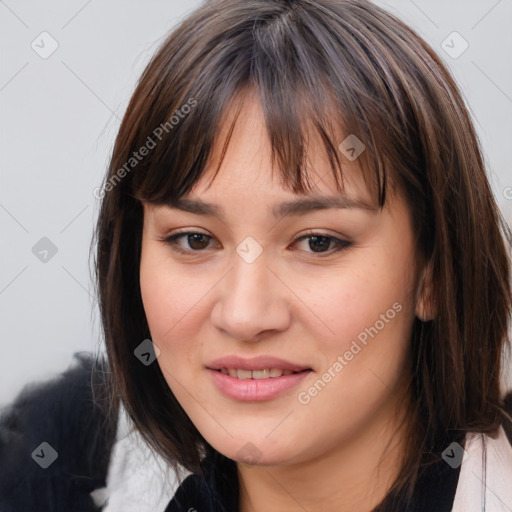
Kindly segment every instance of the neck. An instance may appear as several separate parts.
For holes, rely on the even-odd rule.
[[[403,455],[407,440],[406,431],[406,423],[401,424],[401,417],[396,414],[396,403],[390,400],[390,404],[385,404],[373,421],[345,442],[339,444],[316,457],[288,465],[276,466],[248,466],[237,463],[240,489],[239,512],[261,512],[271,510],[300,510],[330,512],[369,512],[381,502],[399,474],[403,460]]]

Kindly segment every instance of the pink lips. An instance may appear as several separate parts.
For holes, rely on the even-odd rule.
[[[278,396],[295,386],[313,370],[305,366],[268,356],[264,356],[248,359],[244,359],[237,356],[228,356],[214,361],[207,365],[207,370],[217,388],[225,395],[236,400],[245,401],[258,401],[269,400]],[[248,370],[261,370],[274,368],[296,372],[296,373],[263,379],[241,379],[222,373],[221,368]]]
[[[224,368],[238,368],[248,370],[259,370],[269,368],[279,368],[285,370],[290,370],[295,372],[310,369],[308,366],[302,366],[298,364],[292,363],[282,359],[269,356],[260,356],[248,359],[246,359],[236,356],[227,356],[215,360],[206,366],[210,369],[217,370]]]

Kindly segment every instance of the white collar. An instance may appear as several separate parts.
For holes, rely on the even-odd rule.
[[[512,447],[507,438],[504,430],[501,426],[496,438],[481,434],[467,434],[465,452],[460,471],[459,480],[453,505],[452,512],[512,512]]]
[[[106,487],[93,491],[91,495],[97,506],[103,506],[102,512],[155,512],[164,511],[179,486],[179,482],[172,467],[158,454],[148,446],[134,426],[121,402],[119,410],[116,440],[112,447],[106,481]],[[182,478],[190,473],[183,471]]]
[[[134,427],[121,403],[119,412],[117,433],[110,457],[106,487],[93,491],[91,495],[97,506],[104,506],[102,512],[147,512],[164,511],[179,486],[179,482],[173,470],[164,459],[150,448]],[[456,492],[452,512],[512,512],[512,448],[501,426],[498,435],[495,439],[483,434],[467,434],[464,453]],[[181,479],[191,473],[183,469]]]

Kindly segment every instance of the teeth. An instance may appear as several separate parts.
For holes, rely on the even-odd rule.
[[[270,376],[273,377],[281,377],[282,374],[283,376],[283,370],[280,369],[282,368],[270,368]]]
[[[240,379],[251,379],[262,380],[270,378],[275,378],[280,377],[284,375],[290,375],[297,372],[289,370],[283,370],[279,368],[272,368],[252,371],[248,370],[232,368],[221,368],[220,371],[224,374],[229,375],[232,377]]]
[[[270,377],[270,369],[265,369],[261,370],[258,370],[252,371],[252,378],[255,379],[266,379]]]
[[[252,378],[252,372],[249,370],[237,369],[237,375],[238,379],[248,379]]]

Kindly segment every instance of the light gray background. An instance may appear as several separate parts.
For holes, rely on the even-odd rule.
[[[1,236],[0,285],[1,339],[0,376],[0,405],[9,402],[25,383],[51,377],[68,368],[75,350],[104,350],[100,338],[98,307],[93,295],[88,262],[89,246],[99,203],[93,194],[105,171],[115,136],[135,83],[148,60],[168,31],[201,2],[104,0],[44,1],[0,0],[0,222]],[[512,220],[512,122],[512,0],[447,1],[443,0],[378,1],[408,22],[434,47],[451,69],[470,106],[484,150],[494,191],[508,222]],[[454,30],[469,43],[469,47],[458,59],[451,58],[440,45]],[[44,30],[58,42],[58,48],[48,59],[42,59],[30,46]],[[32,247],[43,237],[47,237],[57,246],[57,253],[44,264],[32,252]]]

